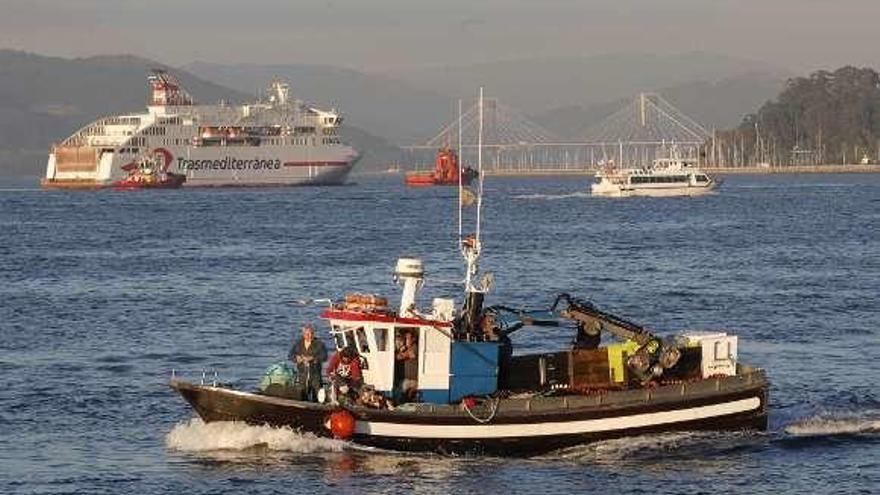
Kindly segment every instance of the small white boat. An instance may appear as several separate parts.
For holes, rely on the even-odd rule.
[[[607,166],[595,174],[596,180],[591,186],[591,194],[595,196],[617,197],[638,196],[691,196],[709,193],[720,185],[720,181],[699,170],[695,159],[679,157],[674,151],[670,157],[656,159],[650,167],[619,169],[613,166]]]

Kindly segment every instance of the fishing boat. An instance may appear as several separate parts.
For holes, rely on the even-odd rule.
[[[599,308],[594,302],[560,293],[541,307],[529,309],[503,304],[485,304],[495,278],[479,269],[479,260],[483,249],[480,224],[483,189],[482,159],[479,149],[475,212],[459,203],[459,249],[464,262],[461,303],[449,298],[434,298],[428,306],[419,299],[427,272],[420,258],[398,258],[393,275],[401,290],[399,304],[393,306],[384,296],[354,293],[338,301],[329,301],[320,314],[338,352],[356,352],[363,374],[363,393],[378,394],[385,406],[353,399],[349,393],[331,386],[321,402],[306,402],[282,389],[242,390],[213,381],[195,383],[172,376],[170,384],[205,422],[232,421],[291,428],[317,435],[347,440],[362,445],[400,451],[527,456],[599,440],[668,431],[767,429],[768,382],[765,371],[738,361],[738,337],[724,332],[687,331],[675,336],[661,336],[638,324]],[[511,337],[541,327],[558,327],[576,335],[571,347],[534,353],[518,353]],[[400,339],[414,344],[414,352],[401,367]],[[474,229],[465,234],[465,222]]]
[[[470,185],[472,181],[476,178],[476,171],[472,168],[460,165],[458,155],[454,150],[445,147],[438,150],[435,159],[435,165],[433,171],[421,172],[408,172],[405,177],[405,185],[413,187],[442,186],[447,186]]]
[[[618,168],[612,164],[604,167],[595,174],[596,181],[591,185],[591,194],[595,196],[617,197],[640,196],[691,196],[707,194],[713,191],[720,185],[720,181],[699,170],[697,160],[680,156],[673,147],[670,156],[655,159],[650,166],[639,168]]]

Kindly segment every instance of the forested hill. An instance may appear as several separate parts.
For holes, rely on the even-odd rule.
[[[833,71],[817,71],[808,76],[789,79],[784,89],[777,98],[764,104],[756,113],[747,115],[738,127],[719,136],[728,148],[738,148],[740,156],[746,163],[767,162],[782,164],[797,163],[856,163],[864,157],[876,163],[880,149],[880,75],[873,69],[847,66]]]

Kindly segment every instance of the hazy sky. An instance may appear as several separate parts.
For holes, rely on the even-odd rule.
[[[147,56],[173,65],[193,61],[279,63],[315,63],[353,67],[373,71],[431,65],[460,64],[529,57],[592,55],[619,51],[665,53],[701,50],[765,61],[798,71],[850,63],[880,66],[880,0],[338,0],[0,0],[0,46],[62,56],[125,53]]]

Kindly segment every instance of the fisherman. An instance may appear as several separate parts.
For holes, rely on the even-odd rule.
[[[359,355],[353,346],[347,346],[333,355],[328,363],[327,372],[329,380],[334,389],[349,399],[356,399],[358,396],[358,392],[362,384],[362,376]]]
[[[418,345],[415,339],[415,334],[412,330],[404,334],[404,343],[400,350],[397,350],[395,356],[396,361],[402,362],[403,368],[403,379],[401,385],[401,395],[402,401],[413,401],[417,399],[418,379],[418,363],[417,359],[418,353]]]
[[[327,359],[327,350],[323,343],[314,337],[314,327],[308,323],[302,326],[302,336],[292,347],[289,354],[289,359],[295,363],[297,370],[299,383],[302,388],[302,399],[314,402],[318,400],[318,392],[322,387],[321,370],[323,362]]]
[[[402,384],[404,380],[405,367],[405,361],[403,358],[403,352],[405,349],[404,332],[400,330],[396,330],[394,338],[394,349],[395,355],[393,377],[393,396],[395,400],[400,401],[402,394]]]
[[[599,347],[601,340],[601,324],[597,321],[593,321],[589,324],[579,321],[577,323],[577,332],[572,347],[576,350],[582,349],[587,350],[593,350]]]

